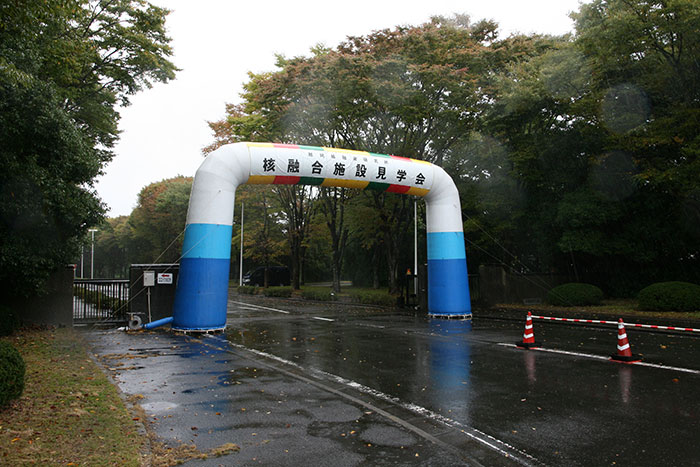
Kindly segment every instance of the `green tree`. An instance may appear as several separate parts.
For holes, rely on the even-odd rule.
[[[381,231],[382,225],[380,214],[374,206],[374,198],[371,193],[363,193],[363,196],[357,196],[353,198],[347,212],[348,224],[352,240],[348,246],[348,250],[354,250],[357,254],[349,253],[348,264],[361,263],[357,266],[365,270],[356,270],[352,277],[354,284],[370,285],[375,289],[380,288],[380,280],[381,262],[385,260],[382,254],[383,248],[383,236]],[[367,277],[367,269],[371,269],[371,276]]]
[[[518,269],[553,269],[581,276],[614,294],[631,294],[650,281],[683,278],[697,281],[699,236],[697,195],[699,175],[697,152],[698,123],[697,44],[699,5],[694,1],[660,2],[611,0],[590,2],[575,15],[577,31],[575,38],[525,38],[530,45],[504,72],[495,75],[490,100],[492,104],[480,128],[482,133],[465,148],[471,157],[451,162],[465,176],[472,219],[464,229],[474,231],[484,253]]]
[[[93,188],[93,181],[113,155],[110,149],[117,138],[118,105],[128,105],[128,96],[156,81],[167,81],[174,77],[175,67],[167,58],[171,53],[164,23],[167,11],[140,0],[103,1],[91,0],[12,0],[0,6],[0,181],[0,278],[12,294],[27,296],[36,293],[51,271],[73,260],[88,228],[100,224],[104,209]]]
[[[179,176],[150,184],[142,189],[139,194],[136,208],[130,214],[128,222],[131,232],[129,246],[131,251],[129,256],[134,262],[145,263],[173,263],[178,261],[181,255],[184,238],[184,230],[192,183],[192,177]]]
[[[608,0],[582,5],[580,12],[572,16],[576,21],[576,45],[586,58],[591,70],[591,90],[582,101],[588,101],[587,109],[597,109],[587,117],[596,120],[604,145],[603,150],[594,155],[593,169],[589,184],[621,212],[618,222],[606,231],[610,244],[618,246],[613,256],[599,259],[615,264],[618,270],[632,279],[630,284],[621,284],[618,288],[633,293],[650,282],[664,280],[700,280],[700,107],[700,3],[690,0],[653,1],[645,0]],[[606,272],[601,260],[596,269]]]
[[[321,211],[330,235],[332,256],[331,254],[332,288],[335,293],[340,293],[341,289],[341,277],[343,266],[344,255],[347,245],[349,230],[346,220],[345,212],[346,208],[346,202],[351,195],[349,189],[338,187],[322,187],[320,193]]]
[[[99,232],[95,236],[95,276],[103,278],[128,278],[130,261],[128,246],[131,241],[131,229],[128,223],[129,216],[119,216],[115,218],[107,218],[98,228]]]
[[[275,202],[276,197],[270,195],[266,187],[248,186],[238,189],[238,199],[245,204],[244,241],[244,257],[255,265],[267,268],[280,263],[285,257],[285,238],[282,226],[283,212]],[[264,287],[268,287],[268,272],[266,268],[264,278]],[[248,270],[253,269],[249,265]]]
[[[558,203],[563,196],[587,183],[591,155],[599,150],[601,143],[591,119],[581,117],[581,96],[586,94],[587,72],[580,55],[567,39],[535,36],[521,40],[523,54],[494,78],[491,97],[492,104],[482,123],[480,134],[474,136],[465,149],[467,157],[454,163],[474,186],[476,197],[471,199],[471,219],[465,229],[468,233],[474,233],[479,246],[487,256],[518,271],[543,270],[566,266],[569,262],[567,257],[555,247],[559,234],[554,227],[554,218]]]
[[[406,156],[441,163],[452,148],[473,126],[485,106],[482,77],[488,74],[500,55],[492,54],[489,45],[495,38],[496,25],[490,22],[470,23],[465,16],[452,19],[436,18],[424,25],[383,30],[364,37],[350,38],[334,50],[321,47],[313,48],[311,57],[277,58],[278,71],[252,75],[243,92],[243,104],[227,106],[227,119],[212,124],[216,140],[215,144],[243,140],[268,140],[320,146],[331,146]],[[400,245],[411,216],[406,216],[406,201],[382,193],[374,205],[387,211],[383,217],[391,245]],[[391,290],[398,291],[399,254],[388,254]],[[333,243],[340,249],[344,242]]]

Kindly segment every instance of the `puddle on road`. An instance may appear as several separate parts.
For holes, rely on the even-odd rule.
[[[218,375],[218,385],[224,385],[222,386],[237,384],[241,384],[242,381],[246,380],[262,378],[274,378],[278,376],[276,372],[266,369],[251,367],[243,367],[230,370],[226,373]]]
[[[163,401],[154,401],[156,402],[151,402],[140,405],[147,413],[157,414],[165,411],[174,409],[179,405],[171,402]]]

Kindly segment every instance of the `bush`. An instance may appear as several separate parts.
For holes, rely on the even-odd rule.
[[[0,336],[6,336],[10,335],[17,329],[21,326],[21,321],[18,315],[11,309],[3,305],[0,305]]]
[[[568,283],[555,287],[549,291],[546,298],[547,303],[558,306],[574,306],[599,305],[603,298],[603,293],[601,289],[591,284],[579,283]]]
[[[326,289],[318,289],[310,288],[302,290],[302,297],[305,299],[323,301],[333,301],[338,300],[334,293],[330,290]]]
[[[684,282],[664,282],[652,284],[639,292],[638,297],[639,308],[642,310],[665,311],[700,311],[700,285]]]
[[[9,342],[0,341],[0,407],[4,406],[11,400],[20,397],[24,388],[25,364],[23,359],[17,350]]]
[[[281,286],[279,287],[268,287],[267,289],[263,289],[263,294],[268,297],[281,297],[288,298],[292,296],[292,287],[285,287]]]
[[[350,291],[350,297],[352,302],[390,307],[396,306],[397,301],[397,297],[390,295],[385,291],[376,290],[376,291],[357,290],[355,291]]]
[[[252,295],[256,294],[257,290],[257,287],[251,286],[241,286],[237,287],[238,294],[245,294]]]

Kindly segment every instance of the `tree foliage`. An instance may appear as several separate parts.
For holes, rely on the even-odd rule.
[[[470,270],[485,262],[498,262],[519,271],[554,271],[600,285],[611,294],[632,294],[648,282],[679,277],[698,278],[700,215],[698,144],[700,103],[698,30],[700,6],[694,1],[594,0],[575,12],[576,34],[561,37],[515,35],[499,40],[492,22],[471,23],[467,17],[435,18],[423,25],[382,30],[363,37],[350,38],[335,49],[316,47],[310,57],[278,58],[277,71],[250,75],[241,104],[227,106],[227,119],[212,124],[217,144],[248,139],[341,147],[415,157],[443,165],[455,179],[461,193]],[[375,247],[386,257],[390,278],[398,279],[399,263],[406,262],[408,223],[411,217],[406,198],[378,194],[357,198],[348,209],[350,250],[354,242],[364,245],[376,265]],[[360,218],[369,219],[368,209],[377,217],[370,229]]]
[[[699,59],[696,42],[699,7],[696,2],[598,1],[583,5],[575,15],[576,36],[557,38],[530,36],[519,57],[514,56],[505,72],[494,75],[487,111],[478,132],[464,143],[464,152],[449,163],[459,175],[467,218],[465,229],[480,258],[505,263],[517,270],[555,270],[602,286],[608,293],[630,295],[654,280],[698,276],[698,181],[700,177],[696,147],[699,103],[696,69]]]
[[[453,177],[460,191],[470,272],[483,263],[499,263],[519,272],[535,271],[568,274],[572,281],[595,284],[608,295],[633,295],[651,282],[677,280],[700,282],[700,84],[700,4],[692,0],[592,0],[573,14],[577,32],[567,36],[517,35],[499,39],[494,22],[470,22],[468,17],[434,18],[426,24],[385,29],[365,36],[349,38],[335,48],[315,47],[307,57],[278,58],[274,71],[249,74],[240,103],[227,105],[225,119],[211,123],[215,140],[205,152],[222,144],[248,140],[337,147],[414,157],[442,165]],[[333,270],[375,284],[386,281],[395,292],[403,269],[412,265],[410,238],[412,211],[410,198],[368,191],[357,197],[338,189],[317,198],[315,188],[277,187],[277,196],[265,197],[262,190],[243,188],[239,200],[250,195],[250,215],[246,203],[247,258],[258,265],[285,260],[284,240],[304,273],[329,279]]]
[[[270,194],[266,187],[251,186],[239,191],[239,200],[245,204],[245,219],[243,236],[244,258],[250,260],[256,265],[267,267],[279,264],[284,256],[285,236],[281,228],[284,212],[276,202],[276,197]],[[264,285],[268,286],[267,269],[265,272]],[[246,270],[252,270],[249,262]]]
[[[453,146],[474,125],[484,106],[482,89],[483,79],[500,59],[487,46],[495,37],[495,24],[488,22],[470,24],[465,16],[453,20],[438,17],[421,26],[382,30],[365,37],[350,38],[334,50],[321,47],[314,48],[310,57],[278,58],[278,71],[251,75],[245,87],[243,104],[227,106],[227,119],[211,124],[216,140],[206,151],[222,143],[246,140],[291,142],[299,144],[338,147],[406,156],[440,163]],[[383,217],[385,241],[391,248],[388,258],[392,291],[398,291],[399,245],[410,218],[399,214],[407,212],[406,201],[394,196],[381,194],[372,202],[376,208],[385,210]],[[338,223],[345,208],[338,203],[345,203],[344,191],[336,189],[334,201],[322,196],[333,241],[334,268],[339,276],[344,246],[344,227]]]
[[[130,252],[129,257],[133,263],[171,263],[178,262],[182,251],[187,211],[193,178],[180,176],[153,183],[143,188],[139,194],[137,205],[129,217],[128,224],[130,231],[128,242]]]
[[[118,105],[128,105],[128,97],[154,81],[167,81],[174,77],[175,67],[167,58],[171,55],[164,24],[167,11],[140,0],[99,1],[95,0],[12,0],[0,6],[0,172],[0,266],[3,284],[16,295],[34,294],[52,270],[72,261],[88,227],[98,225],[105,210],[93,189],[93,181],[113,155],[110,149],[117,138]]]

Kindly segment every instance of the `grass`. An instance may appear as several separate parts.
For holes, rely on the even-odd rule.
[[[69,329],[44,330],[24,330],[4,339],[14,344],[23,357],[27,366],[24,394],[0,411],[0,465],[22,465],[31,463],[41,465],[138,466],[142,464],[141,449],[144,438],[138,433],[135,421],[120,398],[116,389],[88,356],[86,349],[75,332]]]
[[[292,297],[318,301],[336,301],[375,305],[386,307],[392,307],[396,306],[398,296],[389,295],[386,287],[378,289],[374,289],[367,287],[343,286],[340,293],[335,295],[331,295],[332,288],[326,285],[322,286],[314,285],[303,285],[299,291],[295,291],[288,287],[270,287],[267,289],[257,287],[243,286],[239,287],[231,280],[230,285],[236,288],[239,294],[260,294],[270,297],[279,297],[281,298]]]
[[[386,287],[375,289],[367,287],[344,286],[334,299],[341,302],[349,302],[361,304],[377,305],[387,307],[394,307],[397,302],[397,296],[390,295]],[[301,297],[318,300],[329,299],[321,297],[331,293],[331,287],[307,286],[302,286]]]

